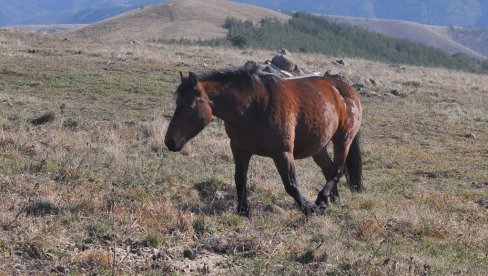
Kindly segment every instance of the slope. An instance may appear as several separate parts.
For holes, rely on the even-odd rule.
[[[209,39],[221,37],[225,37],[227,31],[221,26],[227,17],[233,17],[245,20],[249,19],[254,21],[258,21],[263,18],[268,17],[275,17],[282,21],[286,21],[289,16],[270,10],[253,6],[220,0],[178,0],[172,3],[156,5],[123,14],[88,26],[72,32],[68,35],[74,38],[85,39],[92,39],[104,41],[145,41],[153,39],[170,39],[174,38],[203,39]]]
[[[456,29],[445,27],[426,25],[413,22],[392,20],[355,17],[337,16],[332,16],[328,15],[327,17],[338,23],[345,23],[371,31],[383,34],[388,36],[406,39],[433,47],[441,49],[451,54],[462,53],[478,58],[487,58],[487,56],[473,49],[467,45],[463,45],[463,42],[455,40],[453,35]],[[465,39],[464,41],[469,41],[469,39]]]

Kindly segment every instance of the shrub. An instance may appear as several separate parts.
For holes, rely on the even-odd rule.
[[[40,116],[36,118],[30,120],[30,123],[35,126],[45,124],[54,121],[55,117],[55,113],[50,111],[51,112],[47,112]]]
[[[75,119],[69,118],[65,120],[64,119],[63,126],[64,127],[72,130],[76,130],[77,126],[78,128],[78,123]]]
[[[248,44],[247,40],[244,36],[238,35],[233,37],[230,40],[233,46],[235,46],[241,49],[245,48]]]

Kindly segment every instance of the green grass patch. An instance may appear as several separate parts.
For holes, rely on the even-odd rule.
[[[165,237],[155,234],[150,234],[146,236],[144,240],[149,246],[156,248],[163,245],[167,244],[167,240]]]
[[[90,237],[94,237],[98,238],[102,237],[110,232],[110,226],[104,223],[94,223],[87,226],[86,229],[87,232]]]
[[[8,244],[6,240],[2,238],[0,238],[0,251],[5,252],[6,252],[10,249],[9,248]]]
[[[222,188],[225,184],[224,182],[219,179],[215,178],[210,178],[209,180],[202,182],[201,182],[194,184],[194,186],[200,193],[203,198],[213,198],[216,194],[216,192]]]

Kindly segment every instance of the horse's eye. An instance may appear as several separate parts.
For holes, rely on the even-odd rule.
[[[190,111],[193,110],[195,108],[196,104],[194,101],[192,104],[191,104],[187,107],[189,111],[190,109]]]

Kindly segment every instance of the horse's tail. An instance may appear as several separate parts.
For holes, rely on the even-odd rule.
[[[346,159],[346,168],[345,172],[346,172],[347,183],[349,187],[352,192],[364,192],[364,187],[362,181],[362,161],[360,145],[360,133],[358,132],[355,137],[350,147],[349,152]]]

